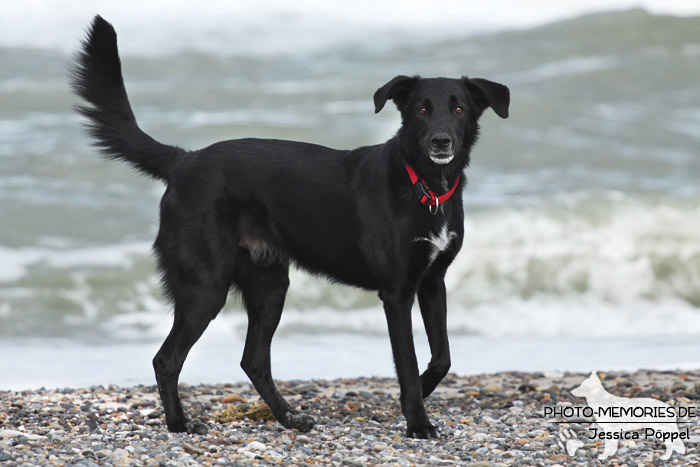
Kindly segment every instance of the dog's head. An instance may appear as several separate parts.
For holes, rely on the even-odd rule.
[[[436,78],[424,79],[419,77],[397,76],[376,91],[374,95],[375,112],[379,112],[390,98],[394,101],[402,115],[401,141],[405,143],[404,149],[411,162],[423,169],[455,167],[463,168],[469,161],[469,152],[478,135],[478,119],[486,108],[491,107],[501,118],[507,118],[510,99],[509,89],[503,85],[480,78],[471,79],[466,77],[459,79]]]
[[[585,380],[577,387],[571,390],[571,394],[577,397],[587,397],[592,396],[604,391],[604,386],[603,388],[601,381],[594,370],[589,377]]]

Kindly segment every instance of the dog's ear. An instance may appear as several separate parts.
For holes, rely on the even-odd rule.
[[[399,75],[401,76],[397,76],[377,90],[374,95],[375,113],[381,111],[388,99],[392,99],[399,109],[402,110],[411,92],[416,84],[420,80],[419,76],[408,77],[410,76]]]
[[[478,104],[483,112],[489,105],[498,116],[505,119],[509,114],[510,92],[508,87],[498,83],[484,79],[478,78],[471,79],[467,77],[462,77],[462,81],[472,93],[476,95]]]

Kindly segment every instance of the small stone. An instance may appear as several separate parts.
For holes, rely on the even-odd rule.
[[[188,443],[182,443],[182,448],[187,452],[191,454],[195,454],[200,455],[204,454],[206,452],[205,450]]]
[[[246,403],[249,401],[247,399],[239,395],[235,394],[224,397],[222,400],[223,403],[233,403],[237,402]]]
[[[374,451],[379,452],[385,450],[389,448],[389,445],[383,442],[375,442],[371,446]]]
[[[529,440],[525,438],[521,438],[517,440],[516,439],[515,444],[520,445],[524,445],[530,442],[529,441]]]
[[[347,401],[342,410],[346,412],[352,412],[356,411],[359,407],[358,404],[354,403],[355,402]]]
[[[313,384],[303,384],[292,389],[294,393],[298,394],[302,394],[313,393],[319,392],[318,388]]]
[[[351,465],[363,466],[367,463],[368,459],[366,456],[360,456],[351,461]]]
[[[267,448],[263,443],[256,441],[251,441],[244,449],[244,450],[249,451],[254,451],[259,452],[267,450]]]
[[[109,462],[116,464],[120,463],[124,460],[129,457],[129,452],[124,449],[117,449],[108,455],[106,461]]]
[[[502,387],[496,384],[488,384],[481,389],[481,392],[488,393],[493,393],[500,392],[504,389]]]
[[[305,444],[310,442],[310,438],[307,436],[302,434],[296,437],[296,441],[302,444]]]
[[[544,372],[544,376],[547,378],[552,379],[560,379],[563,377],[563,373],[559,372],[560,371],[552,370],[554,371],[550,371]],[[598,372],[598,376],[602,379],[604,378],[604,374]]]
[[[138,400],[140,401],[136,401],[131,404],[131,408],[137,409],[144,408],[148,408],[155,407],[156,403],[152,400]]]

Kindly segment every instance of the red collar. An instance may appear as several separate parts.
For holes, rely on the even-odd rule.
[[[418,195],[421,203],[430,207],[434,206],[436,207],[434,212],[430,209],[431,213],[436,214],[438,206],[448,200],[454,193],[459,183],[461,176],[457,177],[453,186],[447,193],[439,196],[429,188],[424,180],[420,178],[412,166],[405,162],[405,167],[415,191]]]

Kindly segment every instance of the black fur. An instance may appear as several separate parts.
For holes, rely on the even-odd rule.
[[[270,371],[270,343],[279,321],[289,283],[288,272],[290,261],[306,270],[352,286],[378,291],[384,306],[401,393],[401,407],[407,421],[407,435],[424,438],[437,436],[422,403],[450,369],[450,358],[446,326],[445,272],[463,244],[462,188],[465,182],[462,176],[453,197],[439,207],[435,216],[418,200],[404,166],[408,161],[432,190],[441,195],[452,187],[469,162],[469,153],[478,136],[478,117],[489,105],[505,119],[509,103],[508,87],[485,80],[407,77],[399,75],[374,93],[376,112],[391,98],[402,112],[402,127],[387,143],[346,151],[293,141],[250,139],[226,141],[192,152],[156,142],[138,128],[124,87],[114,28],[97,15],[79,54],[73,76],[73,90],[88,103],[78,110],[89,119],[91,132],[105,156],[122,160],[168,185],[160,205],[160,227],[154,246],[167,294],[174,303],[174,326],[153,361],[169,431],[205,432],[204,424],[186,419],[178,394],[178,377],[188,352],[222,308],[231,289],[240,291],[250,321],[241,365],[282,426],[306,432],[313,427],[314,419],[293,409],[276,390]],[[410,309],[417,295],[432,354],[427,370],[420,376],[414,350]]]

